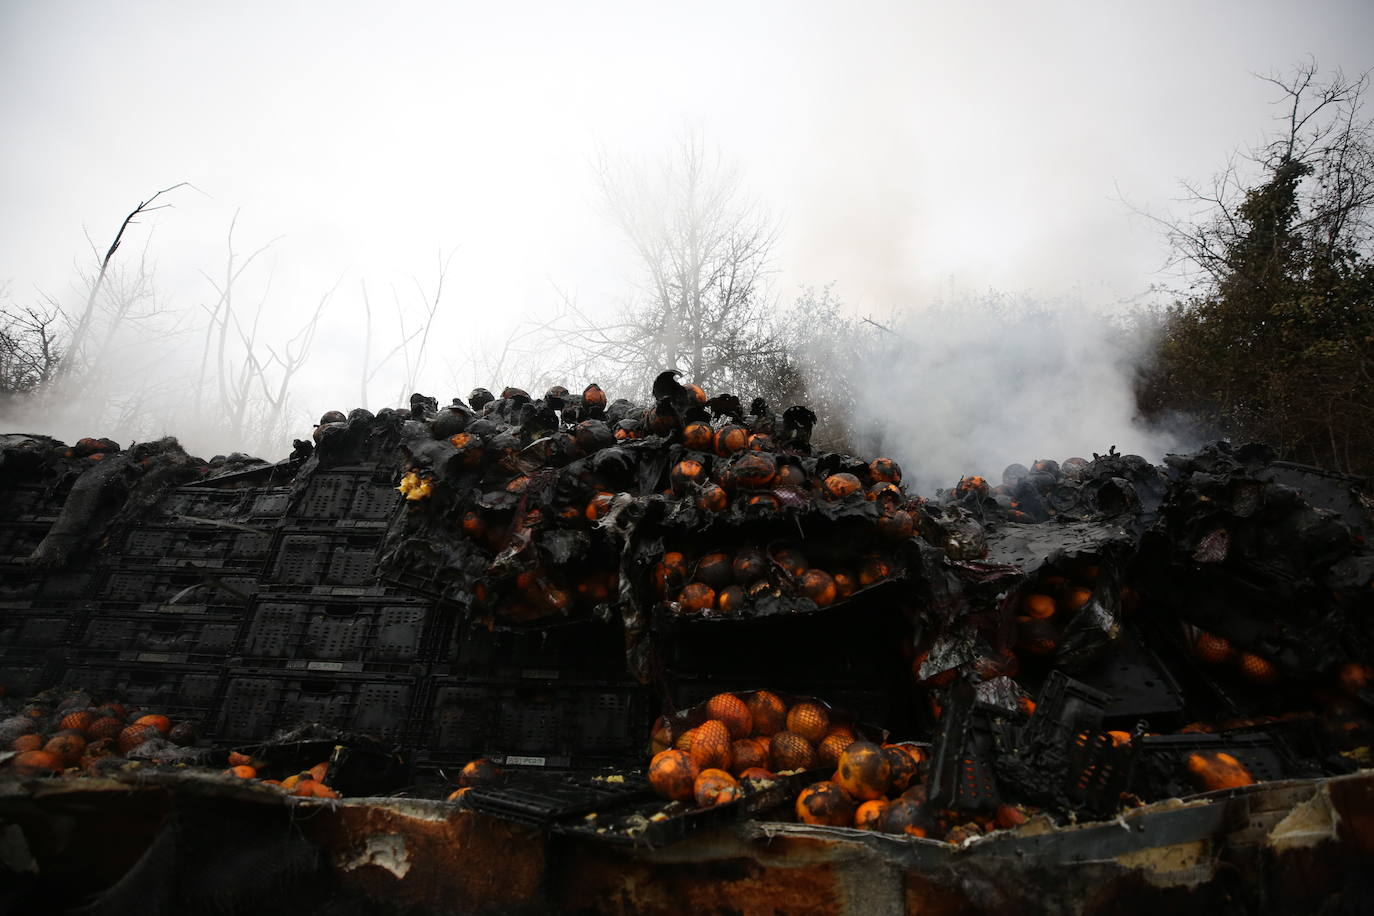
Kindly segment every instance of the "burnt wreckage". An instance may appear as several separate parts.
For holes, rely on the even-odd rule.
[[[530,899],[483,885],[486,903],[410,901],[438,912],[497,905],[657,909],[649,890],[610,904],[553,863],[596,853],[625,882],[671,874],[654,850],[685,843],[702,862],[745,855],[730,845],[847,844],[903,877],[894,899],[1004,910],[1046,874],[1076,895],[1071,909],[1109,904],[1097,867],[1110,858],[1123,896],[1146,884],[1258,909],[1319,895],[1363,900],[1358,868],[1372,844],[1349,833],[1371,817],[1370,707],[1374,700],[1374,562],[1365,482],[1277,460],[1265,447],[1218,444],[1156,465],[1118,453],[1008,467],[999,486],[974,476],[929,500],[903,489],[898,465],[813,449],[814,413],[707,394],[664,373],[647,408],[586,391],[474,393],[443,408],[417,394],[408,410],[332,412],[287,461],[271,464],[238,455],[206,464],[167,439],[123,449],[109,441],[0,436],[0,683],[5,684],[0,822],[19,826],[25,853],[3,857],[21,900],[70,877],[46,858],[74,851],[44,834],[45,804],[82,784],[158,793],[144,847],[66,887],[101,901],[149,870],[174,799],[197,798],[178,830],[215,805],[285,804],[335,812],[279,857],[338,891],[346,854],[318,858],[347,832],[342,820],[400,818],[380,797],[429,806],[472,845],[540,836]],[[1274,860],[1276,831],[1319,795],[1329,817],[1299,833],[1338,852],[1299,889],[1225,878]],[[708,904],[747,910],[776,868],[797,874],[784,857],[743,877],[716,875]],[[1235,840],[1236,804],[1270,812],[1267,834]],[[840,900],[843,868],[830,861],[818,909]],[[1196,859],[1164,866],[1148,857],[1182,843]],[[1136,824],[1129,849],[1109,830]],[[184,886],[166,899],[195,901]]]

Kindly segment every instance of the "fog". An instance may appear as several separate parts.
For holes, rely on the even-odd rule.
[[[854,315],[903,313],[916,340],[909,365],[885,365],[872,386],[908,395],[921,409],[898,424],[885,404],[858,404],[876,440],[942,479],[962,468],[992,474],[1009,461],[1119,447],[1153,453],[1177,443],[1135,425],[1127,392],[1142,346],[1098,339],[1098,316],[1167,298],[1164,241],[1141,213],[1176,210],[1179,178],[1204,179],[1270,127],[1272,88],[1256,78],[1314,55],[1324,69],[1357,73],[1373,65],[1374,6],[1352,2],[1112,5],[855,3],[703,3],[667,10],[626,3],[493,5],[458,3],[296,5],[244,2],[217,9],[166,2],[6,4],[0,7],[0,112],[7,129],[0,155],[0,280],[10,306],[55,300],[72,316],[85,304],[79,278],[136,204],[158,190],[187,181],[129,231],[115,261],[125,283],[146,264],[141,310],[112,337],[100,382],[31,412],[0,417],[0,429],[131,440],[171,432],[201,455],[252,447],[275,459],[327,408],[399,406],[409,385],[446,400],[477,385],[527,384],[543,354],[513,352],[500,378],[487,377],[518,331],[557,308],[560,290],[588,308],[619,306],[633,294],[634,261],[601,207],[592,164],[601,156],[651,161],[694,129],[738,166],[742,186],[779,221],[771,294],[784,305],[804,286],[829,287]],[[237,320],[225,350],[232,355],[258,315],[255,351],[269,367],[331,289],[309,356],[295,376],[276,431],[247,443],[210,383],[199,400],[187,388],[202,375],[206,325],[219,299],[231,222],[238,262],[268,245],[234,285]],[[1032,333],[1001,314],[976,309],[987,292],[1057,310]],[[423,320],[446,258],[449,266],[422,363],[413,344],[376,368]],[[370,384],[362,384],[365,287],[372,309]]]

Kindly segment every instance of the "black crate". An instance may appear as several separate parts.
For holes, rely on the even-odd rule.
[[[86,611],[82,605],[64,601],[19,601],[0,603],[0,647],[44,650],[69,648],[74,632],[79,630]]]
[[[376,558],[381,539],[378,532],[358,532],[350,533],[289,531],[281,535],[269,581],[275,585],[311,587],[318,586],[361,586],[377,583]]]
[[[221,667],[201,665],[174,665],[82,660],[68,666],[61,680],[63,689],[90,691],[96,700],[110,698],[153,712],[165,714],[175,721],[188,720],[203,724],[212,721],[222,687],[224,671]]]
[[[1256,781],[1280,780],[1306,774],[1284,741],[1275,734],[1251,733],[1247,734],[1203,734],[1151,735],[1141,738],[1141,753],[1132,781],[1132,790],[1148,801],[1192,794],[1200,790],[1189,777],[1188,758],[1195,753],[1227,753],[1246,768]]]
[[[494,630],[455,619],[449,632],[444,634],[445,646],[435,663],[447,666],[446,673],[462,676],[543,680],[561,679],[578,681],[619,682],[626,677],[623,625],[618,620],[611,623],[587,620],[540,630]]]
[[[166,519],[177,519],[190,518],[220,520],[230,520],[248,515],[255,491],[250,489],[219,489],[192,485],[175,488],[164,497],[154,510],[154,517]]]
[[[5,646],[0,648],[0,683],[4,688],[4,696],[20,701],[30,698],[41,691],[54,686],[60,681],[67,666],[66,653],[61,649],[42,650]]]
[[[279,520],[285,516],[288,510],[290,502],[290,487],[267,487],[252,491],[251,500],[248,505],[248,516],[254,520]]]
[[[259,588],[258,575],[247,571],[199,566],[180,566],[173,568],[138,566],[120,567],[105,572],[95,591],[95,597],[105,602],[120,602],[136,606],[152,606],[161,604],[198,605],[228,609],[246,607]]]
[[[236,669],[228,678],[213,736],[222,741],[252,742],[268,740],[274,735],[301,725],[315,724],[340,731],[365,735],[400,743],[409,743],[412,709],[417,691],[415,678],[406,676],[364,677]]]
[[[274,532],[270,529],[245,530],[246,526],[229,526],[197,524],[184,524],[177,526],[139,526],[123,532],[113,538],[107,552],[120,556],[122,561],[143,565],[173,566],[190,565],[205,567],[260,569],[270,556]]]
[[[35,604],[73,601],[86,597],[91,589],[92,575],[86,570],[63,570],[49,571],[16,564],[0,564],[0,603],[31,602]]]
[[[440,677],[433,680],[424,718],[424,748],[419,757],[429,762],[460,762],[483,755],[505,766],[576,768],[639,763],[645,755],[652,716],[647,690],[638,684],[596,685],[559,682],[539,683]]]
[[[17,563],[28,557],[46,536],[51,527],[50,522],[29,522],[7,521],[0,526],[0,562]]]
[[[319,471],[312,475],[301,494],[288,511],[290,523],[303,525],[324,524],[335,526],[369,528],[383,528],[402,500],[391,481],[392,468],[365,468]]]
[[[0,518],[10,521],[40,521],[51,522],[60,514],[66,495],[57,495],[52,487],[40,485],[17,485],[8,487],[0,488]]]
[[[254,667],[281,667],[311,671],[371,671],[404,670],[428,660],[428,631],[436,612],[431,604],[422,600],[392,593],[378,596],[325,596],[260,593],[249,612],[239,653]]]
[[[117,605],[96,605],[89,612],[74,645],[83,660],[109,659],[132,662],[171,664],[200,663],[222,664],[236,647],[243,617],[226,609],[198,605],[164,604],[133,610]]]

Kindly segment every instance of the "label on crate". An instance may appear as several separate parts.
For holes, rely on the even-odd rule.
[[[306,666],[307,670],[339,672],[343,670],[344,666],[343,662],[313,661]]]
[[[506,766],[536,766],[541,767],[546,765],[546,757],[540,757],[507,755],[504,761]]]

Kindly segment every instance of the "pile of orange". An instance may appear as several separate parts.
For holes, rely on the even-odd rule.
[[[1022,593],[1016,613],[1018,653],[1042,657],[1052,655],[1058,647],[1068,622],[1092,601],[1100,567],[1094,562],[1084,560],[1045,570]]]
[[[145,712],[131,713],[122,703],[112,702],[92,705],[87,697],[77,695],[64,700],[52,711],[44,702],[31,702],[18,714],[0,722],[0,736],[4,749],[17,752],[10,765],[22,776],[50,775],[71,770],[94,772],[103,760],[122,760],[128,753],[154,739],[168,740],[175,744],[194,743],[194,731],[188,723],[176,728],[166,715]]]
[[[1237,649],[1224,637],[1204,631],[1198,630],[1192,643],[1193,653],[1202,662],[1217,666],[1230,665],[1242,676],[1254,683],[1262,685],[1272,685],[1280,680],[1280,672],[1276,665],[1270,660],[1258,654]]]
[[[292,774],[280,780],[260,777],[259,773],[264,767],[263,762],[239,752],[231,752],[228,759],[229,766],[222,775],[255,781],[261,784],[273,786],[293,796],[304,797],[338,799],[340,794],[326,783],[329,767],[328,761],[318,763],[307,769]]]
[[[924,755],[920,748],[905,744],[880,745],[866,740],[854,740],[839,754],[832,778],[811,784],[800,793],[795,802],[795,812],[801,822],[815,825],[844,826],[921,836],[928,836],[935,826],[925,807],[924,785],[920,780]]]
[[[871,552],[828,564],[829,569],[814,565],[800,545],[760,545],[747,543],[731,549],[713,549],[691,558],[683,551],[667,550],[651,571],[651,582],[660,598],[681,615],[725,616],[736,614],[755,600],[782,595],[808,600],[823,609],[852,596],[856,591],[886,581],[898,573],[897,563],[885,552]]]

